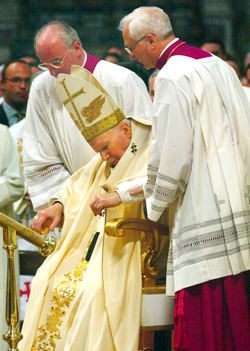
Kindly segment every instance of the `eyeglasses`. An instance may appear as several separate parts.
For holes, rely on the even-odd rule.
[[[131,48],[126,47],[124,48],[129,55],[133,55],[133,53],[136,48],[136,47],[140,41],[141,42],[147,35],[147,34],[144,36],[134,44],[133,44]]]
[[[28,85],[30,84],[30,80],[32,79],[28,78],[24,79],[17,77],[13,77],[15,78],[8,79],[6,78],[2,80],[4,81],[6,80],[11,82],[12,84],[17,85],[21,84],[23,82]]]
[[[62,59],[56,59],[49,63],[42,63],[42,62],[38,64],[38,68],[45,71],[46,69],[47,71],[50,65],[52,67],[58,69],[62,67],[63,67],[64,63],[64,60],[70,49],[69,47],[66,53]]]

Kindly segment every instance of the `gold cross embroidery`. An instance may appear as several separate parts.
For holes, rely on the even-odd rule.
[[[86,94],[86,93],[83,88],[83,87],[78,91],[71,95],[70,94],[67,87],[65,83],[65,77],[63,80],[59,82],[63,87],[68,97],[68,98],[63,101],[64,106],[66,106],[66,104],[70,102],[72,105],[75,112],[79,119],[81,119],[80,115],[75,104],[73,100],[78,96],[82,94]]]

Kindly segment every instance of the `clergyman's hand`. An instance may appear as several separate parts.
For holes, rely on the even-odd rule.
[[[143,188],[141,185],[141,187],[134,189],[130,191],[130,195],[133,196],[137,195],[143,192]]]
[[[96,215],[102,215],[103,208],[104,209],[106,209],[111,207],[115,207],[121,204],[122,202],[121,198],[120,198],[119,194],[115,193],[110,194],[104,195],[100,194],[96,195],[90,204],[91,209],[96,217]]]
[[[53,231],[55,227],[62,227],[64,218],[63,213],[63,206],[60,202],[56,202],[51,206],[45,209],[38,212],[36,216],[35,216],[31,225],[31,229],[39,233],[40,234],[48,234],[49,231]]]

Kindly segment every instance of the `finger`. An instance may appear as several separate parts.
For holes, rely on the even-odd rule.
[[[137,195],[143,192],[143,187],[139,187],[139,188],[134,189],[130,191],[130,195],[133,196]]]

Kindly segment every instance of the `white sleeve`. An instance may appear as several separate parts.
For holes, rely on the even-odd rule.
[[[130,196],[130,191],[144,186],[146,182],[147,178],[146,176],[144,177],[136,178],[132,180],[127,182],[123,182],[117,185],[116,190],[115,190],[119,195],[121,197],[123,205],[128,205],[138,203],[144,200],[144,196],[143,192],[135,196]]]
[[[60,197],[56,194],[52,196],[49,201],[49,206],[52,206],[54,203],[59,202],[63,205],[63,203]]]
[[[52,110],[49,94],[46,90],[48,86],[42,85],[37,87],[37,79],[41,80],[44,73],[35,79],[32,84],[28,104],[24,130],[23,147],[24,171],[26,182],[32,202],[35,211],[48,207],[48,203],[51,196],[55,193],[60,190],[66,180],[70,175],[69,171],[66,169],[58,151],[47,121],[52,118],[51,114],[56,112]]]
[[[16,201],[21,198],[24,194],[25,189],[24,188],[24,181],[19,159],[19,155],[14,141],[10,134],[7,128],[6,145],[5,152],[1,170],[0,171],[0,207],[4,207]]]
[[[153,140],[151,145],[148,166],[148,180],[144,190],[147,206],[148,218],[154,221],[158,220],[165,209],[167,207],[182,195],[185,191],[191,170],[193,157],[193,139],[192,116],[192,102],[194,99],[191,87],[185,76],[177,82],[157,76],[157,81],[154,102],[154,113],[152,130]]]

